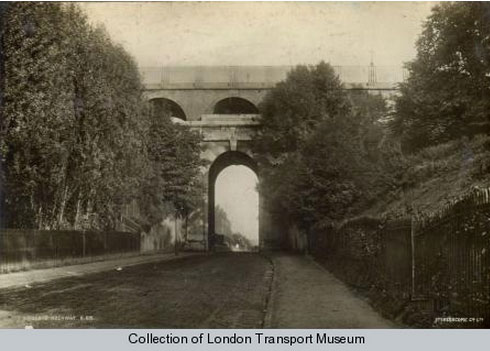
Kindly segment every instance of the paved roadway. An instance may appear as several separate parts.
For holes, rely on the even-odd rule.
[[[273,328],[382,328],[395,327],[392,323],[384,319],[364,300],[312,260],[305,257],[285,254],[264,255],[240,253],[231,254],[197,255],[171,260],[167,257],[145,263],[132,261],[104,262],[62,268],[66,271],[76,272],[76,276],[66,277],[58,267],[50,277],[35,271],[17,273],[11,284],[3,283],[4,288],[0,290],[0,327],[23,328],[28,325],[37,328]],[[2,275],[0,282],[8,280],[8,275]],[[30,284],[24,284],[28,277]]]

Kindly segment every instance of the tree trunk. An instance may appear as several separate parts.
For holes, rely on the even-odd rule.
[[[38,225],[38,229],[41,230],[43,229],[43,224],[42,215],[43,209],[41,204],[38,209],[37,219]]]
[[[74,222],[74,229],[77,230],[79,229],[80,215],[81,208],[80,210],[81,204],[81,195],[79,191],[77,201],[75,217]]]
[[[60,229],[63,223],[64,211],[66,207],[67,196],[68,192],[68,186],[65,185],[61,201],[58,215],[57,224],[58,229]]]

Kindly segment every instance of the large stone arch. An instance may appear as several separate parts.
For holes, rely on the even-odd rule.
[[[213,114],[259,114],[259,110],[257,106],[252,102],[250,100],[240,96],[231,96],[219,100],[214,104],[213,109]]]
[[[240,151],[226,151],[218,156],[210,166],[208,174],[208,202],[207,207],[208,221],[208,245],[212,245],[209,241],[212,236],[215,232],[215,187],[218,176],[225,168],[234,165],[240,165],[245,166],[252,170],[260,181],[259,171],[257,162],[248,154]],[[259,244],[261,241],[261,232],[260,205],[259,208]],[[260,202],[260,193],[259,195],[259,204]]]
[[[151,110],[153,116],[157,107],[156,105],[161,105],[160,108],[164,108],[168,109],[170,113],[170,117],[171,117],[186,121],[187,119],[187,115],[184,110],[181,104],[171,99],[164,97],[156,97],[149,99]]]

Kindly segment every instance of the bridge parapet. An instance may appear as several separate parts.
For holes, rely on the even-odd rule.
[[[146,90],[157,90],[161,89],[168,90],[201,89],[270,89],[285,78],[293,66],[180,66],[167,66],[165,67],[141,67],[140,70],[144,85]],[[396,66],[362,66],[332,66],[340,78],[345,84],[345,88],[350,89],[359,86],[365,89],[394,89],[397,83],[404,81],[407,77],[406,69]]]

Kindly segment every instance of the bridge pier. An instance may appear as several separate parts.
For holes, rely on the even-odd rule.
[[[215,217],[214,211],[215,205],[215,182],[221,171],[232,165],[241,165],[249,168],[256,173],[260,183],[260,171],[257,163],[254,159],[251,148],[251,140],[260,124],[258,115],[203,115],[200,121],[189,121],[185,123],[192,129],[199,132],[203,138],[201,157],[209,163],[202,170],[202,180],[205,185],[204,196],[202,207],[199,211],[200,216],[195,216],[194,220],[200,224],[190,224],[190,228],[199,229],[188,233],[188,237],[195,241],[199,238],[206,238],[207,247],[202,249],[208,250],[210,234],[214,234]],[[259,249],[261,250],[279,246],[275,239],[276,235],[272,235],[272,225],[263,200],[259,193]]]

